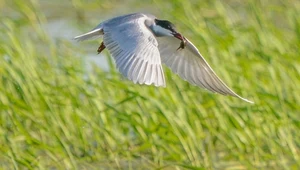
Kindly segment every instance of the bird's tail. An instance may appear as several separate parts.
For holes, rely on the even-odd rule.
[[[82,41],[90,39],[95,39],[101,37],[102,34],[103,36],[103,29],[101,28],[97,28],[93,30],[84,34],[74,37],[74,39],[78,41]]]

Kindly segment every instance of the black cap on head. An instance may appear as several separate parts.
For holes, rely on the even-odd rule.
[[[175,29],[175,28],[174,24],[169,21],[165,20],[161,20],[155,19],[156,26],[157,25],[158,25],[164,28],[173,31],[171,32],[176,32]]]

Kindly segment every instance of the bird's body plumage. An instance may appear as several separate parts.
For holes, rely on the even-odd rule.
[[[231,90],[214,72],[195,46],[187,39],[176,32],[174,26],[169,21],[159,20],[152,15],[148,14],[136,13],[118,17],[104,21],[91,31],[85,34],[76,37],[74,38],[80,41],[95,38],[103,36],[103,43],[113,57],[117,67],[124,76],[135,83],[159,86],[166,86],[162,65],[161,63],[163,63],[185,80],[192,84],[202,87],[211,91],[225,95],[229,95],[237,97],[248,102],[250,101],[241,97]],[[177,48],[179,44],[181,48]]]

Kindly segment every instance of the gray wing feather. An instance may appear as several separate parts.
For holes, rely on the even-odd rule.
[[[90,31],[86,33],[79,35],[73,38],[78,41],[83,41],[93,39],[101,38],[101,37],[103,34],[103,27],[104,25],[108,26],[112,26],[117,25],[121,23],[123,23],[134,20],[138,19],[146,15],[139,13],[132,13],[134,14],[130,14],[113,18],[102,22],[93,29]],[[153,18],[153,16],[149,15],[147,16]]]
[[[179,47],[180,41],[172,37],[164,37],[158,39],[159,45],[159,51],[160,49],[162,63],[166,64],[171,70],[185,80],[194,85],[196,85],[211,91],[225,95],[230,95],[241,99],[248,102],[253,103],[253,102],[241,97],[231,90],[215,73],[195,46],[187,39],[186,45],[184,49],[178,50],[176,49]]]
[[[146,16],[141,14],[132,14],[131,19],[127,16],[117,19],[113,19],[103,24],[103,32],[104,30],[103,40],[104,44],[111,54],[115,60],[117,67],[122,74],[124,76],[131,80],[135,83],[144,84],[148,85],[153,84],[156,86],[165,86],[165,81],[163,71],[161,64],[160,54],[158,48],[158,44],[153,34],[145,25]]]
[[[101,27],[100,28],[96,28],[91,31],[81,35],[74,37],[74,39],[78,41],[82,41],[86,40],[99,38],[103,35],[103,31]]]

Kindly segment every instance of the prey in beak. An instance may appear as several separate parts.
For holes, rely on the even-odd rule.
[[[180,45],[177,49],[177,51],[185,48],[186,44],[186,40],[184,36],[183,36],[179,33],[175,32],[174,34],[173,32],[173,36],[178,39],[181,40]]]
[[[186,39],[179,33],[175,30],[175,26],[169,21],[165,20],[160,20],[156,19],[154,20],[155,24],[150,26],[150,28],[153,32],[155,36],[159,37],[164,36],[172,36],[180,40],[181,40],[181,42],[179,48],[176,50],[184,49],[186,45]]]

